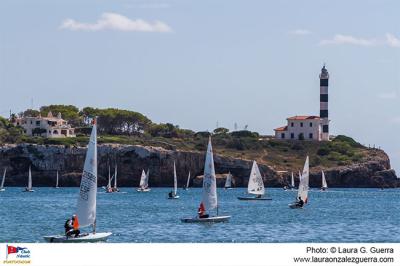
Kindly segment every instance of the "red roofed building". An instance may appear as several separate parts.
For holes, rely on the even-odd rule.
[[[302,116],[295,116],[287,118],[287,125],[274,129],[275,133],[275,138],[285,140],[310,140],[319,141],[323,140],[322,137],[322,119],[318,116],[306,116],[300,115]]]

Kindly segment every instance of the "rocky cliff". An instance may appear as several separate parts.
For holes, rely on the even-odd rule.
[[[203,173],[204,159],[204,153],[195,151],[168,150],[160,147],[151,147],[136,145],[104,144],[98,146],[98,162],[99,187],[107,184],[109,165],[113,171],[114,165],[118,164],[118,186],[134,187],[138,186],[142,169],[150,170],[150,186],[172,186],[173,180],[173,162],[176,162],[179,186],[184,186],[189,170],[193,178],[191,184],[195,186],[201,186],[201,177]],[[26,186],[28,166],[31,165],[34,186],[53,186],[55,182],[56,170],[60,171],[60,186],[79,186],[81,173],[83,168],[86,149],[81,147],[68,147],[56,145],[9,144],[0,147],[0,169],[7,168],[6,186]],[[371,156],[359,163],[343,166],[324,169],[329,187],[398,187],[399,183],[394,171],[390,169],[390,162],[388,157],[382,150],[376,150]],[[214,158],[217,173],[222,174],[232,172],[236,186],[246,186],[252,162],[248,160],[219,156],[215,154]],[[259,166],[268,187],[281,187],[286,184],[289,177],[289,173],[282,174],[269,166],[261,164]],[[311,169],[310,187],[320,187],[321,183],[320,172],[321,168],[316,167]],[[218,175],[218,182],[220,187],[224,182],[224,175]]]

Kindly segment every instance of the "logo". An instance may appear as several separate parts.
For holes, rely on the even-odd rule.
[[[30,251],[27,247],[23,247],[17,246],[6,245],[6,259],[4,262],[4,264],[13,263],[30,263],[31,255]]]

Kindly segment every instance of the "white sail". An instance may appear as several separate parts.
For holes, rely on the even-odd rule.
[[[117,189],[117,165],[115,165],[114,180],[114,189]]]
[[[141,188],[145,188],[146,182],[147,177],[145,172],[146,171],[142,170],[142,173],[139,186]]]
[[[96,205],[97,183],[97,131],[96,122],[94,119],[94,122],[88,146],[85,159],[84,168],[81,181],[80,188],[80,193],[78,198],[77,209],[77,213],[79,223],[81,227],[84,227],[92,225],[95,226],[96,216]]]
[[[60,187],[59,186],[59,174],[57,170],[56,177],[56,188]]]
[[[300,180],[298,191],[298,197],[302,197],[300,198],[305,202],[303,203],[307,203],[308,199],[309,180],[309,157],[307,156],[304,166],[302,174]]]
[[[5,168],[3,174],[2,181],[1,182],[0,189],[3,189],[4,188],[4,184],[7,170],[7,168]]]
[[[263,195],[265,192],[265,190],[262,177],[261,175],[257,164],[256,161],[253,161],[253,164],[251,172],[249,179],[248,186],[248,193],[256,195]]]
[[[324,189],[328,188],[325,176],[324,171],[322,171],[322,188],[326,188]]]
[[[108,171],[109,169],[108,173],[109,171],[108,176],[108,180],[107,189],[110,189],[111,187],[111,171],[110,173],[111,169],[110,171],[110,166],[109,164],[109,168]]]
[[[29,166],[28,182],[28,190],[32,190],[32,177],[31,170],[31,166]]]
[[[177,176],[176,171],[175,160],[174,162],[174,195],[177,195]]]
[[[202,203],[203,203],[206,210],[211,210],[217,207],[218,206],[217,199],[216,177],[215,172],[213,156],[213,153],[211,141],[211,136],[209,139],[208,145],[205,162],[204,171],[203,184]]]
[[[291,187],[294,188],[295,186],[294,175],[292,171],[291,176]]]
[[[231,188],[232,180],[232,176],[230,172],[229,172],[227,176],[224,188]]]
[[[145,185],[146,188],[150,187],[149,186],[149,168],[146,174]]]
[[[189,187],[190,179],[190,175],[191,177],[190,170],[188,175],[186,187],[187,189]]]

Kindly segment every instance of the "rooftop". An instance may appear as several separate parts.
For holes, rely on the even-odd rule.
[[[276,131],[287,131],[288,126],[287,128],[287,126],[284,126],[274,129]]]
[[[318,120],[321,118],[318,116],[306,116],[303,115],[299,116],[295,116],[287,118],[287,120]]]

